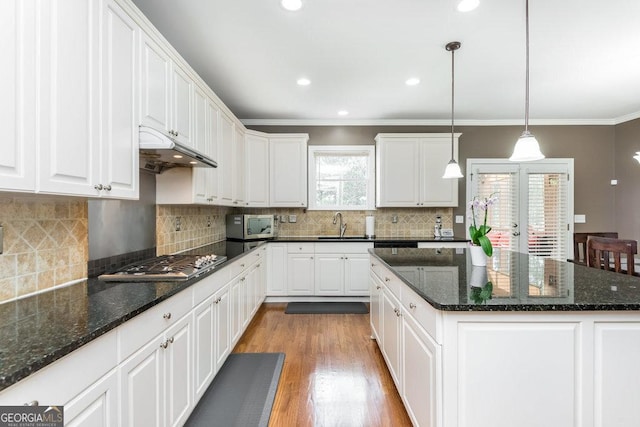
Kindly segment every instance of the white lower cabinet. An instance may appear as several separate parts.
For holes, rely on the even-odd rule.
[[[70,402],[64,405],[65,426],[70,427],[110,427],[118,424],[118,420],[118,379],[117,370],[114,369],[89,387]]]
[[[125,361],[120,367],[121,377],[121,425],[126,426],[148,425],[152,426],[161,425],[174,426],[184,424],[193,406],[192,387],[192,316],[188,314],[174,324]]]
[[[388,288],[383,287],[381,302],[382,306],[382,334],[383,336],[381,349],[394,382],[399,392],[402,390],[401,375],[401,343],[401,322],[400,311],[401,305],[395,296],[390,292]]]
[[[315,290],[314,283],[315,279],[314,274],[314,243],[288,243],[287,273],[287,294],[294,296],[309,296],[314,294]]]
[[[287,295],[287,261],[288,255],[286,243],[269,243],[267,249],[267,274],[266,295],[271,296],[282,296]]]

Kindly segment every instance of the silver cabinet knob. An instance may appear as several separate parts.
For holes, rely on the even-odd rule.
[[[94,187],[96,190],[101,191],[103,188],[102,184],[97,184],[95,185],[94,186]]]
[[[168,344],[168,340],[165,341],[160,344],[160,345],[161,348],[165,349],[167,348],[169,343]]]
[[[39,401],[35,400],[32,401],[28,402],[27,402],[22,405],[24,406],[39,406]]]
[[[163,318],[169,320],[171,318],[171,314],[169,311],[167,314],[166,312],[163,316]]]
[[[105,189],[103,190],[110,191],[111,191],[112,188],[111,185],[107,185],[103,187]]]
[[[171,344],[174,342],[174,338],[173,336],[167,341]]]
[[[414,303],[410,303],[409,306],[412,310],[413,309],[417,307],[416,306]]]

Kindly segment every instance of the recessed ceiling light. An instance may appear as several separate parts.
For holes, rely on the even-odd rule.
[[[281,4],[284,9],[291,11],[295,11],[299,10],[302,6],[302,1],[300,0],[281,0]]]
[[[414,86],[419,84],[421,79],[413,77],[415,78],[410,78],[405,81],[406,85],[410,86]]]
[[[181,155],[176,154],[172,156],[175,157],[173,158],[180,159],[184,157]]]
[[[302,77],[304,78],[300,78],[297,80],[297,84],[301,86],[306,86],[310,85],[311,81],[307,78],[306,78]]]
[[[458,3],[457,10],[461,12],[466,12],[471,11],[475,9],[479,6],[479,0],[462,0]]]
[[[189,163],[195,165],[199,163],[196,161],[190,161]]]
[[[338,110],[338,115],[343,116],[345,116],[349,114],[349,112],[345,110],[340,110],[339,112]]]

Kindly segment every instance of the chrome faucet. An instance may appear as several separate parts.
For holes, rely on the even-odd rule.
[[[339,228],[340,226],[340,232],[339,237],[343,238],[347,227],[347,223],[345,221],[343,224],[343,220],[341,212],[336,212],[334,215],[333,220],[333,224],[337,224],[338,215],[340,219]]]

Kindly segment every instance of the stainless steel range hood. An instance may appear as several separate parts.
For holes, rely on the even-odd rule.
[[[164,170],[176,167],[217,167],[217,163],[202,153],[190,147],[181,144],[172,137],[152,128],[145,126],[140,126],[139,131],[139,141],[140,169],[155,173],[162,173]]]

